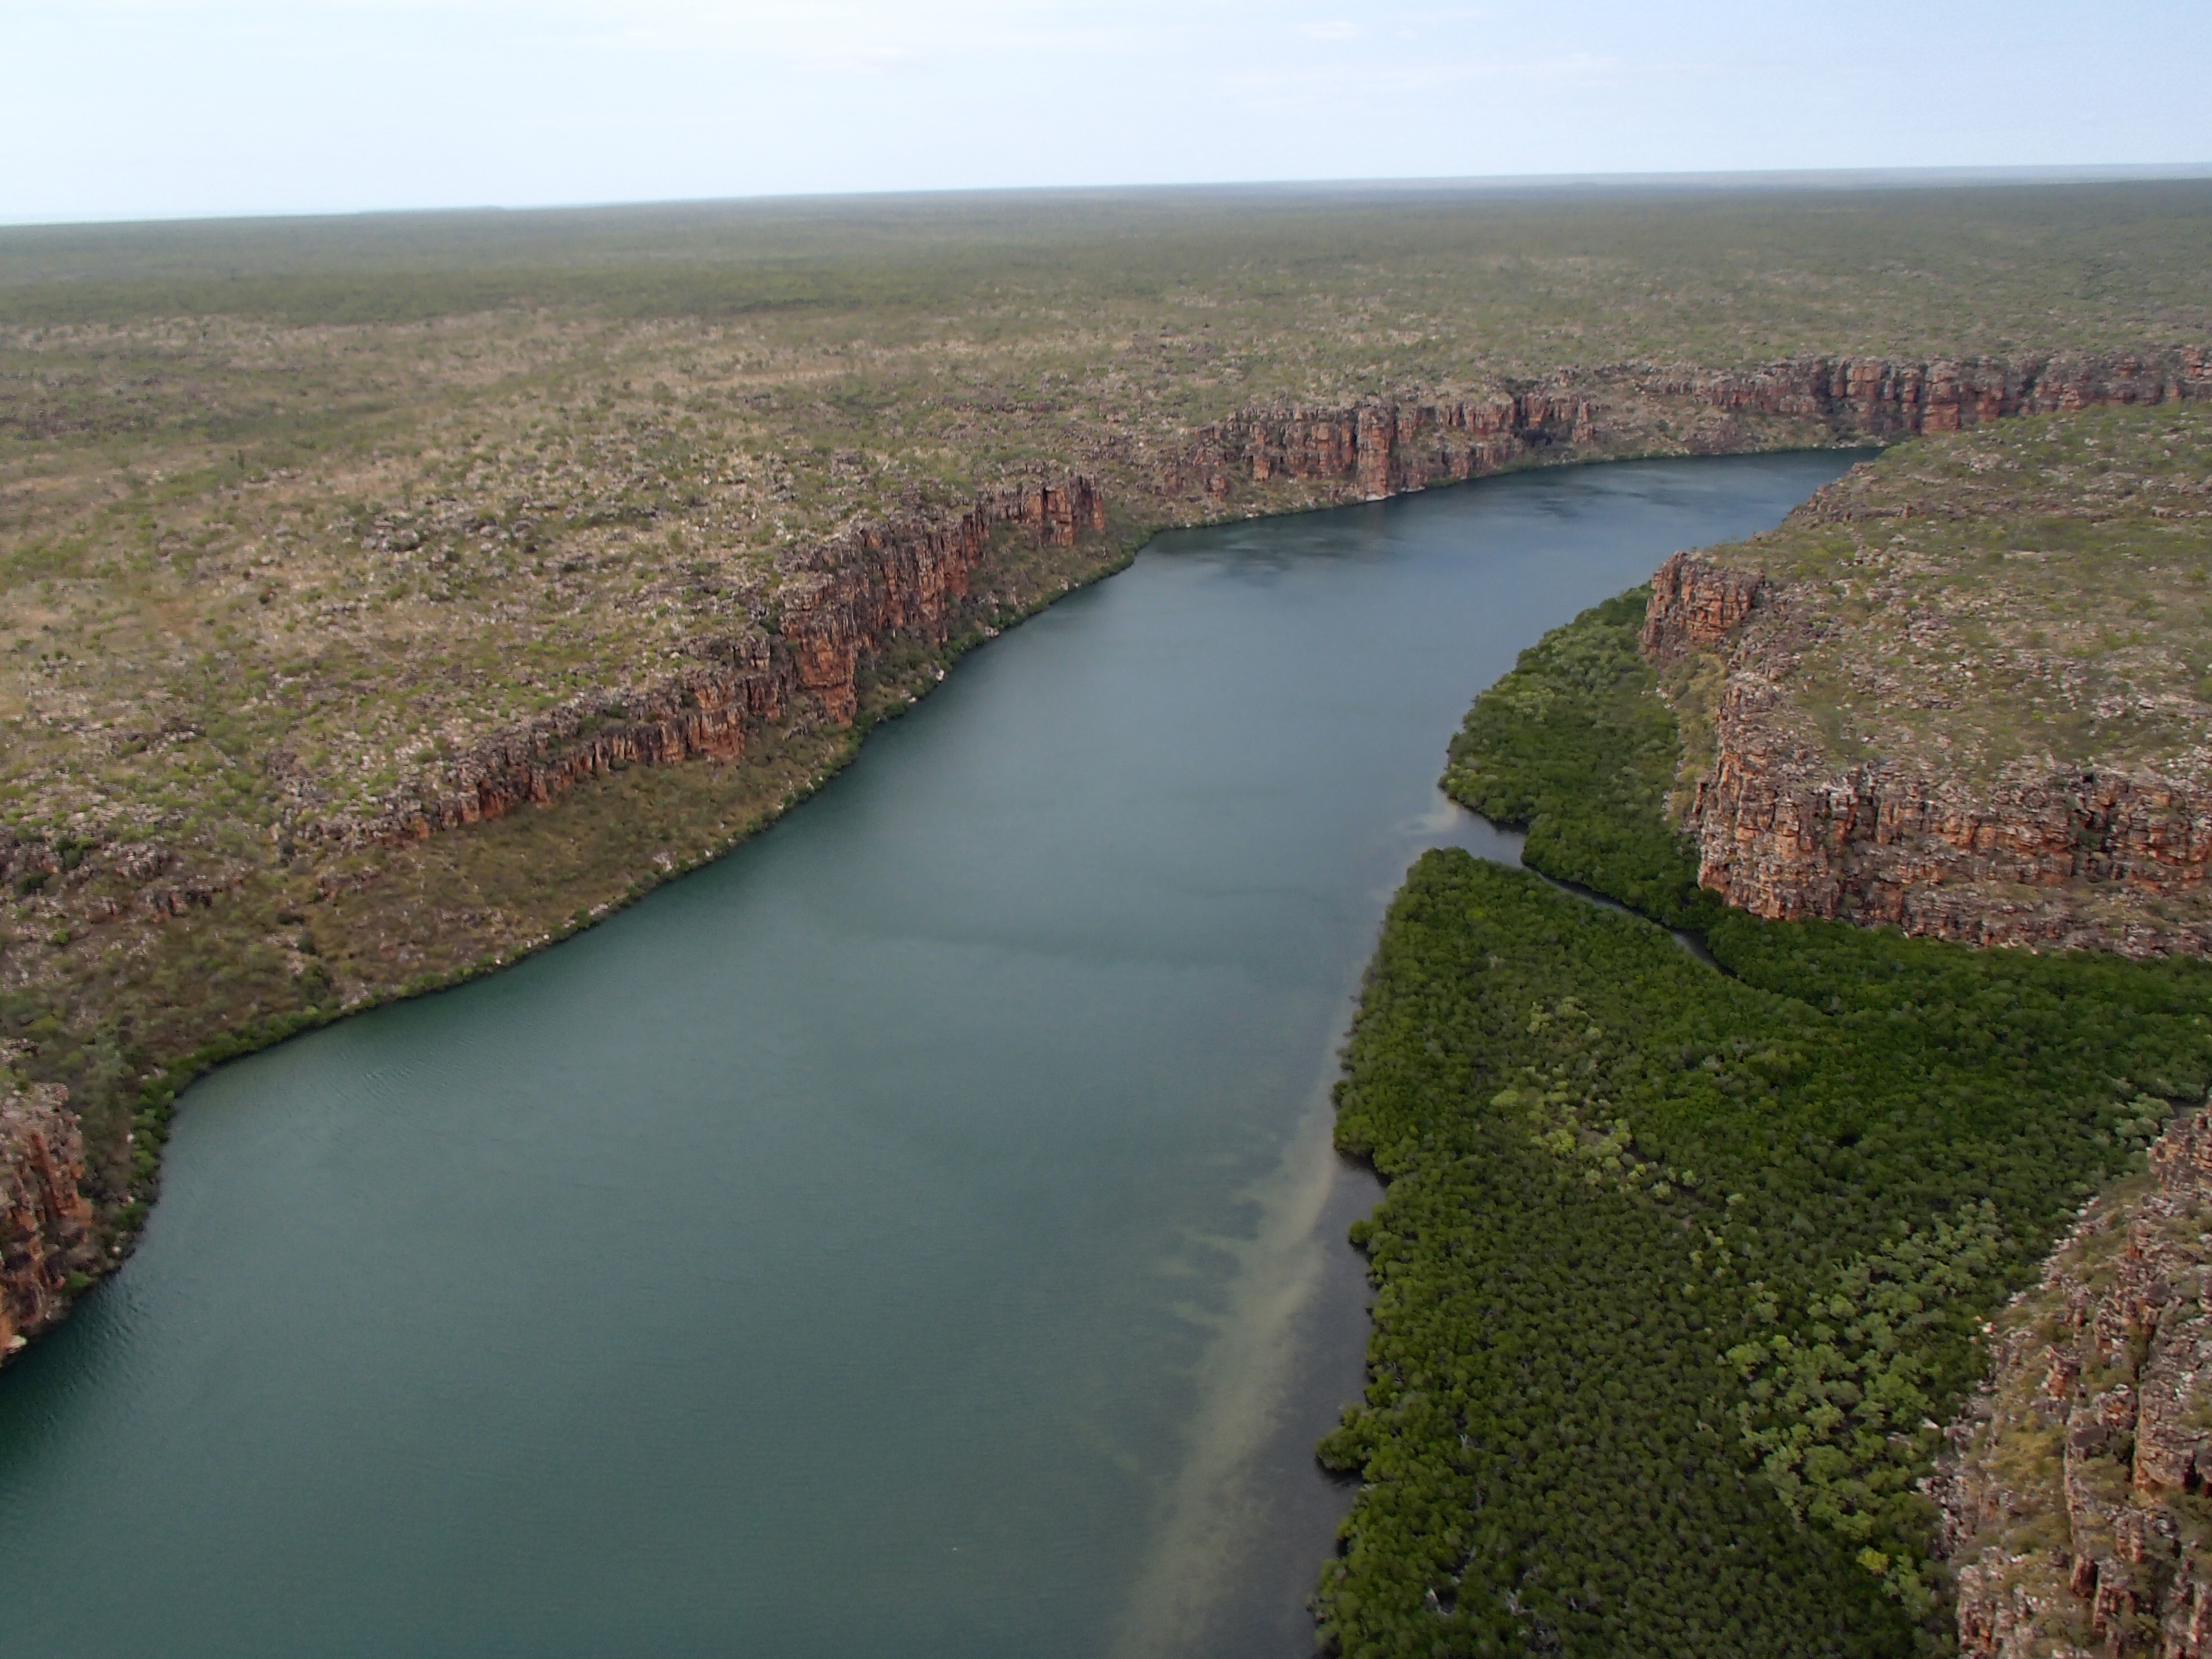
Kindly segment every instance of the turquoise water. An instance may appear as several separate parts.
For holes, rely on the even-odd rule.
[[[112,1659],[336,1656],[1301,1656],[1310,1644],[1303,1604],[1349,1496],[1316,1471],[1310,1448],[1359,1386],[1364,1279],[1343,1231],[1376,1190],[1328,1149],[1327,1092],[1357,981],[1390,892],[1420,847],[1446,841],[1509,859],[1514,846],[1436,793],[1444,744],[1469,699],[1544,629],[1649,574],[1668,551],[1767,527],[1849,459],[1808,455],[1642,464],[1519,476],[1385,503],[1161,538],[1127,571],[975,653],[818,797],[730,857],[544,956],[464,989],[356,1018],[224,1069],[188,1094],[144,1246],[122,1273],[0,1380],[0,1653]]]

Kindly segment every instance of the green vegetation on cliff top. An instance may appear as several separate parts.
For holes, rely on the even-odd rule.
[[[1985,951],[1823,923],[1771,924],[1712,904],[1662,813],[1680,741],[1637,646],[1639,592],[1598,607],[1546,638],[1475,705],[1452,752],[1447,787],[1476,810],[1528,827],[1528,864],[1703,933],[1719,970],[1691,957],[1659,927],[1453,851],[1426,854],[1393,908],[1356,1023],[1340,1097],[1338,1143],[1387,1176],[1388,1197],[1355,1236],[1370,1252],[1377,1289],[1367,1398],[1322,1445],[1324,1461],[1363,1480],[1320,1597],[1325,1633],[1346,1654],[1901,1655],[1948,1646],[1929,1503],[1918,1492],[1948,1417],[1981,1372],[1980,1324],[2025,1281],[2074,1212],[2212,1082],[2212,966]]]
[[[1810,354],[1914,356],[2134,351],[2212,339],[2212,184],[2180,182],[1990,188],[1504,191],[1437,185],[1042,193],[190,224],[0,228],[0,830],[40,849],[0,896],[0,1062],[68,1085],[86,1121],[103,1206],[144,1195],[170,1070],[221,1044],[510,957],[740,832],[845,750],[804,713],[740,766],[586,784],[547,823],[529,813],[424,847],[366,848],[318,834],[451,786],[471,745],[562,707],[596,714],[684,665],[692,647],[771,627],[789,568],[857,523],[954,511],[1010,481],[1076,468],[1099,480],[1115,520],[1104,544],[995,572],[967,626],[1024,608],[1116,561],[1152,525],[1317,504],[1353,485],[1231,479],[1214,498],[1177,467],[1199,424],[1255,404],[1495,390],[1629,362],[1656,364],[1578,457],[1833,441],[1823,420],[1720,411],[1688,391],[1697,374]]]
[[[1759,726],[1838,773],[1869,762],[1984,787],[2009,777],[2037,781],[2056,770],[2148,770],[2202,787],[2212,775],[2212,417],[2199,407],[2174,406],[2026,417],[1902,444],[1833,484],[1775,532],[1702,553],[1711,562],[1759,570],[1789,592],[1789,608],[1761,617],[1746,643],[1755,660],[1777,665],[1787,695],[1759,709]]]
[[[1009,479],[1076,467],[1097,477],[1116,516],[1111,547],[1000,579],[983,611],[1019,608],[1120,556],[1149,525],[1315,504],[1348,483],[1234,481],[1218,501],[1175,470],[1198,423],[1249,405],[1463,390],[1632,361],[1712,370],[1809,353],[1917,356],[2132,350],[2212,338],[2212,184],[2174,183],[1964,189],[1502,191],[1443,185],[1079,192],[190,224],[0,228],[0,829],[45,850],[0,897],[0,1058],[72,1088],[112,1206],[150,1152],[122,1141],[142,1087],[221,1034],[367,1001],[518,950],[732,835],[839,748],[834,735],[762,733],[760,765],[580,790],[563,824],[481,824],[451,848],[362,849],[312,832],[444,787],[475,743],[562,706],[593,710],[679,667],[690,646],[769,626],[787,565],[857,521],[957,508]],[[1823,422],[1733,415],[1665,391],[1621,398],[1589,455],[1832,441]],[[127,866],[208,901],[158,915],[105,872]],[[641,824],[584,800],[598,790],[667,797]],[[555,842],[557,893],[514,878]]]

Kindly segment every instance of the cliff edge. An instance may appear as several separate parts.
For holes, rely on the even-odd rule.
[[[85,1174],[81,1136],[76,1116],[67,1109],[67,1091],[53,1085],[19,1085],[0,1070],[0,1357],[11,1355],[66,1310],[73,1278],[92,1265],[92,1207],[81,1188]]]
[[[1992,1377],[1949,1432],[1955,1450],[1933,1486],[1943,1510],[1943,1542],[1955,1571],[1960,1651],[1971,1659],[2200,1659],[2212,1650],[2212,1514],[2203,1494],[2212,1450],[2203,1385],[2212,1370],[2212,1118],[2202,1109],[2180,1119],[2151,1148],[2151,1173],[2110,1191],[2091,1206],[2047,1264],[2040,1284],[2019,1297],[1991,1326]]]
[[[2212,427],[2193,406],[2099,411],[2014,422],[1902,446],[1823,490],[1769,537],[1671,558],[1655,580],[1643,639],[1682,716],[1688,750],[1677,808],[1698,846],[1700,884],[1762,917],[1842,919],[1972,943],[2109,949],[2137,957],[2212,951]]]

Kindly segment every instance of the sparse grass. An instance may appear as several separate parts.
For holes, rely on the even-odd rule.
[[[2212,337],[2212,186],[2167,184],[1985,190],[1505,195],[1442,187],[1066,193],[212,224],[0,229],[0,835],[105,850],[97,878],[9,891],[0,913],[0,1025],[35,1035],[24,1066],[70,1084],[101,1158],[106,1202],[132,1188],[122,1129],[210,1038],[380,996],[504,955],[626,894],[635,877],[739,829],[841,754],[844,738],[795,728],[769,738],[757,766],[626,776],[577,791],[567,805],[413,848],[360,849],[308,835],[425,788],[486,732],[663,678],[684,647],[771,625],[788,562],[859,521],[953,511],[1011,478],[1077,468],[1099,479],[1116,517],[1107,544],[995,564],[975,618],[1022,610],[1111,564],[1155,525],[1340,499],[1344,485],[1239,483],[1221,502],[1163,482],[1200,423],[1257,404],[1509,390],[1561,370],[1641,362],[1656,380],[1808,353],[1926,355],[2127,349]],[[1688,452],[1717,412],[1686,392],[1619,393],[1593,455]],[[1731,416],[1727,447],[1832,441],[1820,421]],[[182,915],[155,921],[129,908],[131,858],[188,896]]]
[[[1790,702],[1761,721],[1794,732],[1840,769],[1874,761],[1977,787],[2070,769],[2147,769],[2179,782],[2212,780],[2212,415],[2185,406],[2033,417],[1899,446],[1837,483],[1777,532],[1708,553],[1714,561],[1762,568],[1787,592],[1787,616],[1755,628],[1748,648],[1785,674]]]

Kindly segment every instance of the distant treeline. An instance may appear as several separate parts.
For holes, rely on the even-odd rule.
[[[1370,374],[1393,371],[1361,313],[1426,304],[1453,318],[1452,337],[1414,354],[1425,376],[1471,347],[1495,369],[1530,350],[1540,366],[1626,359],[1754,362],[1808,349],[1989,351],[2026,338],[2039,349],[2110,349],[2200,332],[2211,184],[2199,179],[1887,188],[1614,185],[1517,189],[1450,181],[938,192],[561,208],[0,227],[0,331],[219,316],[285,325],[408,324],[500,311],[584,311],[608,318],[725,319],[784,312],[844,319],[874,337],[908,313],[957,313],[978,342],[1005,339],[1022,311],[1134,303],[1154,328],[1224,327],[1223,300],[1297,332],[1264,349],[1310,363],[1320,299],[1358,328]]]
[[[1358,1015],[1339,1095],[1338,1142],[1389,1181],[1386,1201],[1357,1229],[1377,1285],[1367,1399],[1322,1446],[1323,1462],[1364,1483],[1319,1596],[1324,1635],[1346,1655],[1910,1655],[1952,1646],[1923,1478],[1950,1416],[1982,1371],[1981,1322],[2026,1281],[2078,1206],[2133,1162],[2177,1105],[2203,1099],[2212,1069],[2212,967],[1972,949],[1823,922],[1771,923],[1722,908],[1696,889],[1691,857],[1661,816],[1680,740],[1636,646],[1641,592],[1601,605],[1546,638],[1475,705],[1452,750],[1447,787],[1471,807],[1528,829],[1528,864],[1703,935],[1717,971],[1655,925],[1454,850],[1425,854],[1393,907]]]

